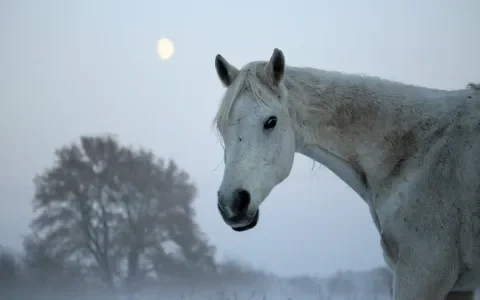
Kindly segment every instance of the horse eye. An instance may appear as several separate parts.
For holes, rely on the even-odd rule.
[[[272,116],[267,119],[267,120],[264,124],[264,129],[266,130],[271,129],[275,127],[277,122],[277,118],[274,116]]]

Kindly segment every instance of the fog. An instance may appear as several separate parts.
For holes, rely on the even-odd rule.
[[[216,0],[192,1],[118,1],[4,0],[0,4],[0,106],[1,169],[0,174],[0,299],[239,299],[388,299],[391,275],[385,266],[378,235],[365,203],[332,172],[297,154],[291,176],[275,189],[262,206],[262,219],[254,230],[237,234],[225,225],[216,209],[216,195],[223,173],[223,150],[210,125],[224,90],[215,72],[214,59],[218,52],[238,67],[252,60],[267,60],[275,47],[284,51],[287,64],[371,75],[439,89],[457,89],[480,79],[478,32],[480,1],[399,1],[254,1],[228,2]],[[155,48],[161,37],[172,40],[176,48],[171,58],[163,61]]]

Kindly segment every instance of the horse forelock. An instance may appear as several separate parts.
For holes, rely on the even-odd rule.
[[[272,97],[267,97],[267,95],[272,95],[276,98],[281,96],[281,92],[280,89],[273,87],[266,78],[265,67],[267,62],[259,62],[253,62],[248,64],[240,70],[240,71],[232,85],[228,87],[221,101],[216,115],[213,122],[213,126],[217,133],[223,132],[228,125],[230,121],[234,105],[239,99],[242,94],[249,91],[253,96],[251,100],[255,101],[259,104],[265,106],[272,106]]]

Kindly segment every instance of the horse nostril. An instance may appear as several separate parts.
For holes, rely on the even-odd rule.
[[[235,191],[234,196],[235,197],[234,202],[235,210],[239,211],[237,212],[242,212],[246,211],[250,203],[250,195],[248,191],[241,189]]]

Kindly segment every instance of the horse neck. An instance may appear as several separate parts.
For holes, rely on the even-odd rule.
[[[290,103],[298,103],[293,110],[297,125],[297,152],[304,154],[323,164],[344,164],[344,166],[326,166],[332,168],[349,169],[358,176],[365,176],[369,183],[379,182],[388,176],[418,137],[412,130],[419,121],[426,116],[427,107],[414,101],[421,88],[407,86],[382,80],[309,69],[293,69],[285,79]]]

